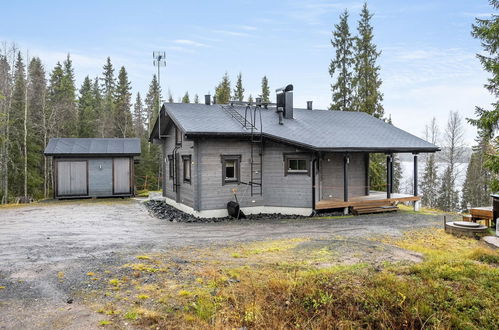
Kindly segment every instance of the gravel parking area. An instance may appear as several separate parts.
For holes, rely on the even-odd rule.
[[[328,244],[327,239],[340,235],[350,241],[355,249],[362,250],[363,242],[369,242],[370,237],[381,235],[397,236],[410,229],[439,225],[442,220],[441,216],[404,212],[353,217],[292,219],[239,220],[213,223],[176,223],[158,219],[150,215],[141,202],[136,200],[86,200],[42,203],[22,207],[0,208],[0,328],[31,328],[35,329],[64,328],[76,329],[96,327],[100,316],[85,305],[74,299],[75,294],[86,288],[85,276],[91,270],[122,263],[132,256],[144,253],[166,253],[173,250],[189,251],[189,247],[215,246],[250,241],[299,237],[313,238],[322,244]],[[342,254],[346,249],[344,243],[339,249]]]

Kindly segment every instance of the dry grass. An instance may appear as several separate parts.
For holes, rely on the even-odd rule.
[[[441,230],[427,229],[407,233],[401,238],[379,238],[384,243],[424,254],[425,259],[422,263],[386,264],[382,267],[365,264],[344,265],[331,263],[328,267],[317,268],[315,264],[334,259],[332,252],[319,246],[314,250],[303,251],[297,248],[300,244],[309,242],[308,238],[250,243],[225,248],[192,250],[188,262],[179,266],[166,256],[157,255],[142,259],[143,264],[135,270],[127,264],[115,271],[130,272],[119,278],[107,279],[106,291],[116,293],[108,295],[101,308],[113,324],[118,326],[127,322],[139,327],[180,328],[259,328],[263,329],[302,328],[315,329],[334,328],[497,328],[499,321],[497,299],[499,292],[498,272],[499,253],[486,247],[476,240],[457,238],[446,234]],[[161,272],[148,272],[149,268],[165,270]],[[186,251],[180,251],[182,256],[186,258]],[[139,272],[138,276],[133,277],[133,272]]]

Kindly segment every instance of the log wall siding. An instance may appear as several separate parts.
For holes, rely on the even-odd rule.
[[[177,172],[179,176],[178,179],[178,185],[180,199],[179,202],[192,207],[194,206],[194,190],[193,186],[195,181],[195,164],[191,165],[191,183],[183,182],[183,176],[182,155],[191,155],[192,159],[194,159],[194,141],[186,139],[183,135],[181,146],[176,150],[179,155],[178,159],[179,163],[177,165],[179,168]],[[163,143],[163,196],[176,200],[177,193],[173,190],[173,181],[169,176],[169,170],[168,155],[171,155],[176,145],[175,138],[175,126],[171,125],[167,131],[167,137]]]
[[[324,200],[337,199],[343,199],[344,190],[343,189],[343,161],[344,153],[325,153],[321,160],[320,170],[321,190],[320,198]],[[365,159],[363,153],[349,153],[348,178],[348,187],[349,197],[360,196],[366,195],[365,186]]]
[[[251,143],[248,141],[241,141],[237,139],[201,139],[197,141],[196,146],[198,149],[199,159],[196,163],[201,166],[199,180],[200,184],[198,196],[200,196],[199,207],[200,210],[220,209],[225,209],[228,201],[234,200],[233,188],[237,188],[237,196],[241,207],[260,206],[264,205],[263,200],[263,196],[257,195],[251,197],[250,187],[244,184],[230,183],[223,184],[222,163],[221,155],[241,155],[240,168],[240,182],[250,182],[250,173]],[[256,156],[258,152],[257,145],[255,151]],[[255,163],[259,160],[255,159]]]
[[[291,146],[266,141],[264,151],[263,176],[263,190],[266,206],[299,207],[307,208],[312,206],[312,179],[311,174],[289,174],[285,176],[285,169],[284,154],[298,153],[303,156],[303,151]],[[312,162],[312,153],[304,153],[310,156],[310,167]]]

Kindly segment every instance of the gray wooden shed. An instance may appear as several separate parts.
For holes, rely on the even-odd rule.
[[[54,198],[112,197],[111,196],[125,197],[134,195],[134,157],[139,156],[141,152],[140,139],[132,138],[51,138],[46,148],[44,154],[53,158]]]

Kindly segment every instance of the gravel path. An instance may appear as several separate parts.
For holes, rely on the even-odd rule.
[[[0,329],[15,328],[52,328],[87,329],[97,325],[100,316],[84,305],[72,300],[75,293],[84,289],[85,277],[88,271],[119,264],[131,256],[144,253],[161,252],[192,246],[196,247],[237,242],[298,237],[310,237],[316,239],[325,239],[340,235],[361,243],[374,235],[399,235],[409,229],[438,225],[443,220],[439,216],[405,213],[362,216],[346,218],[308,219],[240,220],[229,222],[205,223],[176,223],[158,219],[150,215],[142,203],[135,200],[89,200],[46,203],[14,208],[0,208]]]

